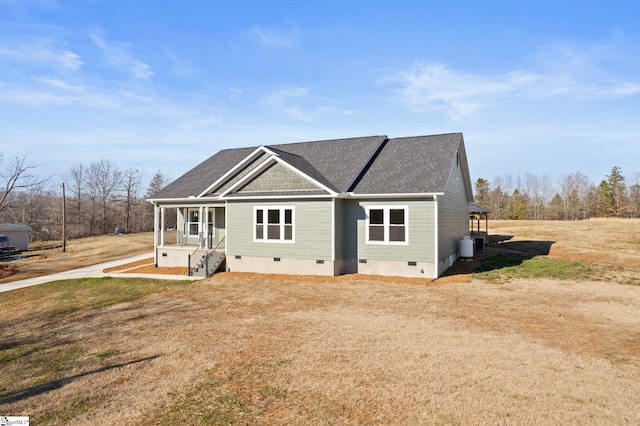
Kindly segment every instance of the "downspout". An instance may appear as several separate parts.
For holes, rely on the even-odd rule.
[[[439,219],[438,210],[439,212],[438,206],[437,195],[433,195],[434,205],[434,242],[435,264],[434,262],[435,268],[435,278],[437,279],[439,276]]]
[[[336,259],[336,208],[335,204],[337,199],[334,197],[332,199],[332,226],[331,249],[331,259],[333,267],[333,274],[336,275],[336,265],[335,267]]]

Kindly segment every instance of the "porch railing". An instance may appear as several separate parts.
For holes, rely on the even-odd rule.
[[[198,247],[211,247],[213,244],[214,236],[214,232],[200,232],[198,235]],[[191,238],[195,238],[195,236],[186,235],[184,231],[178,231],[177,237],[177,241],[178,245],[182,246],[186,246],[190,245],[188,240]]]
[[[193,253],[188,256],[188,275],[193,276],[195,272],[204,271],[203,276],[208,277],[218,268],[225,258],[225,251],[223,247],[224,237],[217,243],[215,247],[208,249],[199,246]],[[197,261],[192,268],[192,259],[199,259]]]

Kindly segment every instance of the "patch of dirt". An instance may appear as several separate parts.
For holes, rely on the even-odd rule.
[[[16,265],[5,263],[1,264],[0,265],[0,279],[11,276],[20,272],[20,268]]]
[[[141,266],[121,272],[133,273],[150,274],[175,275],[181,275],[188,276],[188,267],[157,267],[153,264]]]
[[[149,266],[149,265],[153,266],[153,258],[144,259],[134,262],[132,262],[104,269],[103,272],[107,273],[111,272],[115,272],[127,270],[132,269],[143,266]]]

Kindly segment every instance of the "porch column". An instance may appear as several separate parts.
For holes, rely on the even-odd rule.
[[[199,208],[199,215],[198,232],[199,242],[199,246],[202,247],[203,226],[203,208],[201,205]]]
[[[158,232],[159,216],[158,207],[154,202],[154,257],[154,264],[157,268],[158,263],[157,258],[158,236]]]
[[[209,245],[209,229],[208,220],[209,210],[209,206],[205,206],[204,209],[204,213],[203,217],[204,225],[205,233],[204,231],[205,244],[206,248],[211,248]]]
[[[165,242],[165,231],[164,227],[165,221],[165,207],[161,207],[160,212],[160,220],[161,224],[160,228],[160,246],[164,246]]]
[[[180,245],[180,234],[181,232],[178,225],[180,224],[180,220],[181,210],[180,208],[176,208],[176,233],[176,239],[175,243],[178,245]]]

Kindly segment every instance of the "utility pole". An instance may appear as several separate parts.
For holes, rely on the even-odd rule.
[[[62,245],[63,249],[61,250],[66,253],[66,206],[65,189],[65,185],[63,181],[62,186]]]

